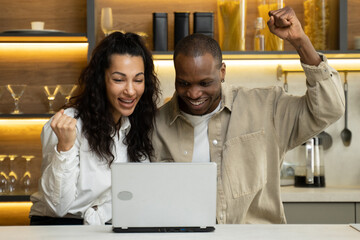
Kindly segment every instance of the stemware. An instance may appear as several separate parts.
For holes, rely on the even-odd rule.
[[[60,86],[58,85],[45,85],[44,87],[44,91],[48,99],[49,105],[49,113],[55,113],[55,111],[53,109],[53,103],[55,99],[57,93],[58,93]]]
[[[27,85],[24,84],[20,85],[12,85],[11,84],[7,85],[7,87],[8,90],[11,94],[15,102],[15,108],[12,114],[20,114],[23,112],[20,112],[19,107],[19,101],[24,92]]]
[[[108,36],[109,34],[113,29],[113,23],[112,10],[110,7],[106,7],[101,9],[101,28],[104,33],[105,36]]]
[[[8,190],[10,193],[14,193],[16,191],[17,187],[17,182],[18,178],[16,173],[14,171],[14,165],[13,163],[17,155],[8,155],[8,156],[10,160],[10,171],[8,175],[9,180],[8,183]]]
[[[61,94],[65,97],[65,102],[66,100],[65,104],[68,104],[72,95],[75,91],[77,87],[77,85],[73,84],[63,84],[65,85],[60,85],[60,89],[59,90]]]
[[[30,155],[24,155],[21,157],[26,159],[26,167],[25,172],[21,179],[20,180],[20,184],[22,189],[25,194],[29,194],[31,192],[32,180],[30,170],[30,163],[31,159],[35,157],[36,156]]]
[[[4,159],[8,156],[6,155],[0,155],[0,194],[5,193],[8,191],[8,184],[9,180],[7,175],[6,174],[3,170],[4,170],[4,164],[3,166]]]

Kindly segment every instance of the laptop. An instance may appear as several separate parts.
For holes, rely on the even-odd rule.
[[[111,168],[112,174],[112,223],[114,232],[209,232],[215,230],[216,218],[216,195],[217,167],[215,163],[168,163],[113,163]]]

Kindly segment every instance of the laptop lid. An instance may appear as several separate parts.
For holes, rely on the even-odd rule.
[[[216,223],[216,192],[217,168],[215,163],[112,163],[112,218],[113,230],[117,232],[180,231],[213,231]]]

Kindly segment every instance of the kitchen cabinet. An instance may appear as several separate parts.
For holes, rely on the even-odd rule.
[[[43,1],[39,0],[29,1],[10,1],[0,0],[0,57],[0,86],[5,88],[0,97],[0,154],[2,157],[1,168],[8,175],[12,170],[17,176],[17,186],[14,192],[0,192],[0,202],[17,201],[29,201],[29,194],[36,190],[40,172],[42,156],[41,151],[40,133],[43,125],[53,115],[48,113],[49,107],[48,100],[44,90],[44,85],[76,84],[81,71],[86,66],[88,50],[86,11],[86,0],[75,1],[71,0],[59,1],[55,0]],[[5,89],[8,84],[27,84],[19,103],[21,114],[10,114],[14,108],[14,101],[10,92]],[[24,192],[20,185],[21,178],[26,172],[26,156],[33,156],[28,165],[33,188],[30,192]],[[45,21],[45,31],[35,33],[29,30],[31,21]],[[58,93],[54,101],[54,108],[58,110],[65,102],[64,96]]]
[[[339,224],[360,223],[359,213],[360,201],[359,203],[360,195],[359,186],[337,187],[313,188],[299,188],[291,186],[281,187],[281,195],[287,220],[289,224]]]
[[[315,202],[294,202],[290,203],[284,203],[285,214],[287,219],[288,224],[342,224],[359,223],[359,219],[356,220],[356,206],[359,206],[359,203],[351,203]]]
[[[174,11],[181,12],[190,12],[190,34],[193,30],[193,12],[214,12],[214,38],[218,41],[218,30],[217,0],[185,0],[181,1],[155,0],[151,1],[143,0],[123,0],[120,5],[117,0],[89,0],[87,3],[94,2],[94,16],[93,37],[95,40],[95,44],[101,40],[104,36],[101,30],[100,23],[100,13],[102,7],[110,7],[113,9],[114,29],[119,30],[135,32],[144,32],[147,36],[146,40],[151,50],[153,46],[152,39],[152,12],[168,12],[168,47],[171,52],[174,47]],[[354,40],[355,36],[360,35],[360,29],[358,26],[360,19],[359,13],[360,7],[356,0],[341,0],[339,3],[339,12],[331,15],[339,14],[339,48],[334,51],[341,52],[353,51],[354,47]],[[254,27],[254,23],[257,16],[257,5],[259,1],[255,0],[247,0],[246,23],[246,51],[252,51],[253,47]],[[304,0],[284,0],[285,5],[291,6],[295,11],[303,26],[304,26]],[[284,51],[294,51],[291,45],[285,42]],[[138,6],[142,6],[140,9]]]

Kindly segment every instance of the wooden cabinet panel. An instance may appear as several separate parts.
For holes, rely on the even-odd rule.
[[[287,219],[288,224],[347,224],[355,222],[355,203],[308,203],[284,203],[285,214]]]
[[[360,223],[360,203],[356,203],[356,223]]]
[[[47,1],[39,0],[14,0],[10,1],[6,0],[0,0],[0,32],[12,29],[31,29],[30,21],[45,21],[45,29],[56,29],[71,33],[86,33],[86,0],[45,0]]]

